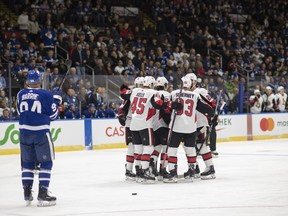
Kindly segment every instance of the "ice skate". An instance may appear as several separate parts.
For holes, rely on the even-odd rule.
[[[195,173],[194,166],[190,166],[188,169],[188,171],[184,173],[184,179],[193,181],[194,176],[195,178]]]
[[[214,179],[216,178],[215,174],[215,170],[213,165],[210,165],[212,166],[206,168],[204,171],[204,172],[201,173],[200,176],[202,180]]]
[[[150,161],[149,167],[153,176],[156,177],[158,176],[157,165],[158,164],[154,163],[154,159],[152,157]]]
[[[135,166],[136,172],[136,178],[135,179],[137,183],[140,183],[142,180],[142,170],[139,166]]]
[[[125,180],[128,181],[135,181],[136,180],[136,176],[135,172],[134,174],[132,170],[128,170],[127,167],[127,165],[125,165],[125,170],[126,168],[125,175]]]
[[[38,200],[38,202],[37,206],[40,207],[45,207],[52,206],[56,205],[56,197],[55,197],[48,195],[48,191],[44,188],[42,187],[44,186],[39,186]]]
[[[126,180],[127,181],[135,181],[136,179],[136,175],[137,174],[133,173],[132,169],[131,171],[127,169],[126,170],[125,174]]]
[[[178,179],[177,171],[178,170],[174,169],[169,172],[171,173],[167,173],[165,176],[164,174],[163,181],[165,183],[177,183]]]
[[[216,151],[211,151],[213,159],[214,158],[218,158],[219,153]]]
[[[32,185],[25,185],[23,186],[24,192],[24,199],[26,202],[26,206],[30,206],[32,201],[33,201],[32,190]]]
[[[166,169],[167,168],[164,168],[160,167],[160,171],[157,179],[159,180],[157,181],[163,181],[164,176],[168,174],[169,174]]]
[[[197,163],[195,167],[195,174],[194,178],[196,179],[200,178],[200,169],[198,163]]]
[[[148,168],[144,170],[143,170],[141,178],[141,181],[138,183],[155,183],[155,179],[156,180],[152,173],[151,172],[149,168]]]

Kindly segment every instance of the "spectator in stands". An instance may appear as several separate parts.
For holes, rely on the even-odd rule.
[[[9,105],[7,103],[9,102],[5,100],[7,99],[3,98],[1,98],[0,101],[0,116],[4,115],[3,114],[3,111],[6,109],[8,109],[7,105]]]
[[[82,49],[82,43],[80,42],[78,42],[76,47],[72,53],[72,57],[71,58],[72,62],[72,66],[75,67],[76,67],[77,73],[79,75],[85,75],[85,64],[87,63],[86,54],[85,56],[85,51],[86,50]]]
[[[96,25],[99,26],[104,27],[106,24],[106,19],[107,13],[106,15],[107,10],[106,5],[102,3],[102,1],[101,0],[97,0],[96,3],[96,5],[94,9],[93,9],[95,14],[94,17],[95,15]]]
[[[127,43],[128,42],[132,39],[133,35],[129,25],[130,24],[126,22],[125,24],[124,22],[124,25],[120,32],[120,35],[123,41],[123,43]]]
[[[95,73],[95,75],[107,75],[107,72],[105,67],[103,63],[103,60],[102,59],[98,59],[96,65],[94,69]]]
[[[105,103],[101,102],[98,104],[97,117],[98,118],[106,118],[106,111],[105,113],[107,105]]]
[[[21,14],[18,16],[17,23],[19,27],[19,30],[26,32],[28,32],[29,26],[29,19],[27,10],[23,10]]]
[[[44,43],[44,47],[47,48],[54,48],[54,44],[55,45],[57,40],[56,33],[51,24],[52,23],[47,22],[45,27],[43,28],[42,29],[40,33],[40,37],[43,43]]]
[[[121,75],[123,70],[125,69],[123,66],[123,61],[122,60],[118,60],[118,63],[114,70],[116,76],[117,75]]]
[[[77,107],[79,106],[79,102],[76,96],[75,91],[74,89],[70,88],[69,88],[65,97],[64,98],[63,102],[66,102],[69,106],[69,104],[73,104]]]
[[[116,103],[114,102],[110,102],[108,107],[105,111],[105,114],[106,118],[116,118],[117,116],[118,110],[116,108]]]
[[[43,57],[43,61],[47,62],[46,63],[46,67],[51,69],[51,70],[55,67],[59,66],[59,61],[56,57],[55,59],[54,51],[51,49],[47,51],[47,55]]]
[[[69,36],[70,32],[65,26],[65,24],[63,22],[59,22],[61,23],[58,25],[57,31],[57,35],[62,35],[63,38],[67,38]]]
[[[49,30],[47,30],[47,32],[43,35],[42,36],[41,40],[42,38],[44,45],[44,47],[47,49],[54,49],[55,46],[57,41],[56,35],[53,33],[54,31],[53,32]]]
[[[59,74],[59,69],[58,67],[54,67],[52,73],[49,74],[49,79],[51,88],[52,90],[54,85],[55,87],[55,85],[57,81],[57,80],[62,79],[62,75]]]
[[[73,82],[75,85],[78,81],[79,80],[81,79],[81,75],[80,77],[77,73],[77,71],[75,67],[71,67],[70,70],[70,72],[67,77],[69,78],[72,77],[73,78]]]
[[[82,118],[97,118],[97,111],[94,104],[92,102],[90,105],[89,103],[88,109],[85,109],[82,114]]]
[[[88,103],[87,99],[88,101],[88,96],[87,91],[85,87],[86,86],[81,86],[80,85],[79,90],[77,94],[77,99],[79,102],[80,105],[81,103],[81,110],[79,107],[79,109],[81,112],[82,114],[83,110],[85,110],[87,107]]]
[[[93,103],[95,105],[96,109],[100,108],[97,106],[102,103],[104,102],[102,101],[104,101],[102,96],[101,95],[101,88],[99,87],[93,87],[92,91],[88,96],[88,102],[89,104]]]
[[[28,48],[30,41],[28,37],[28,33],[26,32],[22,32],[20,36],[19,41],[20,47],[16,48],[19,49],[19,48],[24,49],[22,50],[28,49]]]
[[[30,40],[34,42],[37,42],[39,39],[39,35],[40,29],[38,21],[36,20],[36,16],[33,14],[32,14],[29,21],[29,28],[28,26]]]
[[[27,48],[23,50],[23,53],[27,59],[30,59],[32,57],[38,58],[37,57],[36,47],[34,42],[30,42]]]
[[[0,68],[0,91],[1,91],[5,90],[6,86],[6,81],[4,77],[3,76],[3,70],[4,69]]]
[[[78,5],[76,7],[77,21],[78,24],[80,24],[82,20],[82,18],[85,14],[83,3],[82,1],[78,1]]]
[[[65,109],[64,116],[65,119],[79,119],[80,117],[80,113],[78,109],[76,109],[76,105],[72,103],[73,104],[68,104],[67,109]]]
[[[105,66],[106,72],[107,70],[107,75],[113,75],[114,73],[114,71],[110,62],[108,62]],[[125,70],[127,70],[126,68]]]
[[[8,110],[7,108],[3,110],[3,113],[1,117],[0,115],[0,121],[6,121],[13,120],[13,118],[10,119],[10,113],[9,108]]]

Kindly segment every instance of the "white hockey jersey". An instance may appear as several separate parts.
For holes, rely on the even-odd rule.
[[[209,126],[209,122],[208,121],[207,116],[206,116],[200,112],[196,110],[197,126],[197,128]],[[192,92],[194,92],[200,95],[200,94],[204,97],[209,101],[214,100],[208,95],[208,91],[206,89],[202,88],[197,88]]]
[[[279,111],[282,112],[288,111],[284,108],[286,108],[287,100],[287,95],[286,93],[280,94],[282,93],[277,93],[275,97],[276,97],[276,101],[278,105]]]
[[[165,122],[161,116],[160,111],[161,110],[156,110],[156,114],[154,119],[153,117],[154,122],[153,120],[153,130],[155,131],[162,127],[168,127],[168,126]],[[156,93],[157,97],[161,98],[162,94],[164,97],[164,101],[167,102],[169,101],[171,96],[169,92],[162,90],[161,90]]]
[[[130,106],[132,117],[130,126],[130,130],[135,131],[141,130],[149,128],[153,128],[153,118],[155,118],[156,110],[152,105],[151,103],[151,99],[153,95],[157,92],[153,89],[146,89],[136,88],[132,90],[132,93],[130,97],[131,104]]]
[[[274,107],[273,100],[275,101],[275,96],[273,93],[268,96],[267,94],[265,94],[263,96],[263,101],[265,104],[265,111],[274,111],[273,108]]]
[[[251,95],[249,99],[250,105],[250,112],[253,113],[261,113],[262,109],[263,102],[263,98],[261,95],[256,101],[254,100],[256,96],[255,95]]]
[[[175,122],[173,127],[173,131],[175,132],[189,134],[187,133],[192,133],[196,131],[197,127],[196,111],[197,103],[199,99],[199,94],[187,90],[183,90],[181,94],[181,96],[180,100],[183,106],[182,110],[178,112],[173,112],[171,119],[172,118],[173,120],[175,113],[176,115]],[[172,92],[171,93],[171,97],[172,101],[176,101],[176,100],[179,96],[180,90],[176,90]],[[171,129],[172,124],[171,120],[169,127]]]

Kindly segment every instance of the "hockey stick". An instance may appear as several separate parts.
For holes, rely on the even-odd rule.
[[[68,58],[65,62],[66,67],[67,65],[67,70],[64,77],[61,82],[59,86],[58,91],[62,90],[62,87],[70,70],[72,63],[73,62],[69,59]]]
[[[176,115],[176,110],[173,110],[173,120],[172,118],[171,128],[168,135],[166,147],[165,151],[165,155],[162,162],[161,167],[162,169],[166,168],[164,166],[166,162],[167,158],[167,154],[170,142],[171,142],[171,138],[173,129],[175,123]],[[180,82],[180,89],[179,94],[177,100],[178,101],[180,100],[183,88],[183,83],[182,79],[178,77],[178,78]]]
[[[200,148],[198,149],[196,153],[196,157],[198,156],[205,142],[206,144],[208,140],[208,139],[210,136],[212,129],[212,125],[210,125],[207,133],[204,140],[201,144]],[[216,106],[214,114],[212,118],[214,118],[215,117],[217,112],[217,108],[219,104],[220,99],[222,92],[222,90],[220,90],[219,93],[217,100]],[[224,102],[220,108],[219,112],[221,112],[224,107],[225,103]]]

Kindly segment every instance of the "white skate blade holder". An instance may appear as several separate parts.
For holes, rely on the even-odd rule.
[[[156,180],[152,180],[140,179],[142,180],[138,181],[138,183],[147,184],[153,184],[157,181]]]
[[[207,180],[214,179],[216,178],[215,174],[211,174],[206,176],[201,176],[202,181],[203,180]]]
[[[56,201],[45,201],[39,200],[37,204],[37,207],[44,207],[55,206],[56,205]]]
[[[136,181],[136,177],[132,177],[126,176],[125,179],[127,181]]]
[[[28,200],[26,202],[26,207],[31,206],[32,201]]]
[[[176,177],[177,178],[172,178],[166,179],[168,178],[163,178],[163,183],[177,183],[178,182],[178,178]]]

